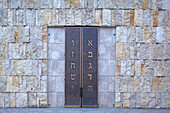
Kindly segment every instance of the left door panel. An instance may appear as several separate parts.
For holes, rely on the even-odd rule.
[[[81,35],[80,28],[75,28],[71,27],[73,28],[65,28],[66,33],[65,34],[66,39],[65,40],[65,107],[81,107],[80,89],[81,85],[80,83],[81,79],[80,69],[80,36]]]

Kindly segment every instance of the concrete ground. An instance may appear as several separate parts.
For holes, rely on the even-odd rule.
[[[107,108],[0,108],[0,113],[170,113],[170,109],[123,109]]]

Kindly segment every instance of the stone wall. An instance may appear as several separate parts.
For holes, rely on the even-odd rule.
[[[115,107],[132,108],[170,108],[170,4],[169,0],[0,0],[0,107],[48,107],[47,98],[47,27],[50,26],[77,25],[86,25],[101,26],[116,27],[116,69],[115,86],[116,84],[115,93]]]

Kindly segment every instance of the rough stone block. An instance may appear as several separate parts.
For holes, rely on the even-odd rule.
[[[130,106],[130,93],[123,93],[123,108],[129,108]]]
[[[10,70],[9,72],[10,68],[10,64],[9,60],[2,60],[2,75],[9,75],[10,74]]]
[[[37,10],[39,11],[35,13],[38,13],[38,25],[49,25],[51,22],[51,10],[45,9],[43,10]]]
[[[105,9],[103,9],[102,16],[102,25],[110,25],[111,21],[111,10]]]
[[[9,106],[9,93],[3,93],[4,102],[4,106],[2,107],[8,108]]]
[[[49,25],[51,26],[58,25],[58,17],[59,19],[58,14],[58,9],[53,9],[55,10],[51,10],[51,23]],[[57,0],[57,1],[58,1],[59,0]]]
[[[42,76],[41,79],[41,92],[47,92],[47,76]]]
[[[116,10],[116,25],[124,25],[124,10]]]
[[[121,60],[123,56],[123,44],[121,43],[116,43],[116,58],[117,60]]]
[[[166,10],[170,9],[170,1],[168,0],[162,0],[162,9],[168,9]]]
[[[95,19],[94,14],[95,16],[95,10],[93,9],[86,9],[86,19],[85,17],[86,21],[86,25],[94,25],[94,21]]]
[[[22,8],[33,8],[33,6],[34,0],[23,0],[22,3]]]
[[[129,43],[124,43],[123,46],[123,59],[129,59],[130,57],[130,47]]]
[[[153,44],[151,48],[151,58],[154,59],[162,59],[163,57],[164,45],[162,44]]]
[[[156,43],[163,43],[165,39],[165,29],[162,27],[157,27],[156,30]]]
[[[149,98],[148,93],[141,93],[141,101],[140,106],[143,108],[148,108],[148,102]]]
[[[169,67],[170,65],[170,61],[168,60],[164,62],[163,71],[163,75],[166,76],[170,76],[170,71]]]
[[[102,23],[102,10],[101,9],[97,9],[96,11],[95,9],[95,25],[99,25],[99,27]]]
[[[111,26],[116,26],[116,10],[111,10]]]
[[[61,8],[63,4],[62,5],[62,0],[54,0],[54,8]]]
[[[52,8],[53,6],[53,1],[49,0],[41,0],[41,8]]]
[[[27,93],[16,93],[16,107],[25,108],[23,107],[28,107],[27,97]]]
[[[37,93],[37,107],[47,107],[48,106],[47,103],[47,93]]]
[[[58,18],[58,24],[61,25],[65,25],[65,10],[63,9],[59,9],[58,14],[59,15]]]
[[[136,38],[136,42],[142,42],[142,39],[144,35],[144,31],[142,27],[136,27],[136,31],[135,34]]]
[[[35,21],[36,17],[35,18],[36,11],[31,9],[27,9],[26,12],[26,24],[29,25],[35,25]]]
[[[68,25],[74,25],[75,21],[74,22],[75,18],[74,20],[75,14],[75,9],[65,9],[65,21],[66,19],[65,24]]]
[[[127,42],[127,27],[116,27],[116,41],[119,42]]]
[[[139,77],[134,77],[134,91],[135,93],[140,92],[140,81]]]
[[[6,90],[6,83],[7,85],[6,77],[4,76],[0,76],[0,84],[1,88],[0,86],[0,92],[5,92]]]
[[[149,53],[148,55],[149,48],[149,44],[141,44],[140,47],[140,58],[143,59],[149,59],[150,57]]]
[[[119,88],[120,86],[120,92],[123,92],[121,93],[126,92],[128,91],[128,82],[127,84],[128,80],[127,82],[128,77],[121,77],[120,79],[120,83]]]
[[[143,11],[143,26],[151,26],[151,17],[150,19],[151,15],[151,10],[149,9],[147,9]],[[149,0],[144,0],[147,1]]]
[[[26,10],[21,10],[23,9],[19,10],[16,10],[15,15],[15,23],[13,24],[18,25],[26,25],[25,11]]]
[[[130,24],[133,25],[134,25],[135,12],[135,10],[133,9],[131,10],[130,11]]]
[[[170,44],[165,44],[164,48],[165,47],[164,59],[170,59]]]
[[[135,9],[134,25],[136,26],[142,26],[143,14],[143,9]]]
[[[82,15],[82,9],[75,9],[75,13],[74,20],[75,18],[74,24],[77,25],[81,25],[82,17],[81,19]]]
[[[11,0],[11,8],[21,8],[21,2],[23,1],[19,0]]]
[[[39,9],[40,7],[40,2],[41,4],[40,0],[34,0],[34,7],[35,9]]]
[[[121,73],[121,62],[120,61],[116,61],[116,74],[118,77]]]
[[[15,104],[16,98],[16,94],[14,93],[9,93],[9,107],[11,108],[15,108],[16,106],[16,102]]]
[[[130,25],[130,10],[124,10],[124,25]]]
[[[2,60],[3,59],[7,59],[7,43],[1,43],[0,46],[0,59]]]
[[[121,106],[121,93],[115,93],[115,106],[116,108],[120,108]]]
[[[155,93],[149,93],[149,99],[148,108],[154,108],[156,103],[156,100]]]
[[[169,16],[168,11],[159,11],[158,16],[158,24],[159,26],[163,26],[163,27],[167,26],[170,27],[168,25],[169,21],[168,17],[169,19]]]
[[[36,93],[28,93],[28,107],[35,108],[33,107],[37,107],[36,100],[37,102]]]
[[[16,71],[17,75],[21,75],[25,74],[25,60],[17,60],[16,63]]]
[[[156,10],[152,10],[152,21],[151,19],[152,25],[155,26],[153,27],[158,26],[158,9],[154,9]]]
[[[18,76],[7,76],[7,80],[6,91],[9,92],[19,92],[20,88],[20,83],[21,85],[20,81],[21,83],[21,78]]]

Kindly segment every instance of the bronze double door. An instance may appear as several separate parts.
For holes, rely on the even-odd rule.
[[[97,107],[97,79],[98,81],[97,74],[97,61],[98,51],[97,53],[98,47],[97,48],[98,42],[98,28],[94,27],[66,27],[65,30],[65,38],[66,43],[65,48],[65,107]]]

